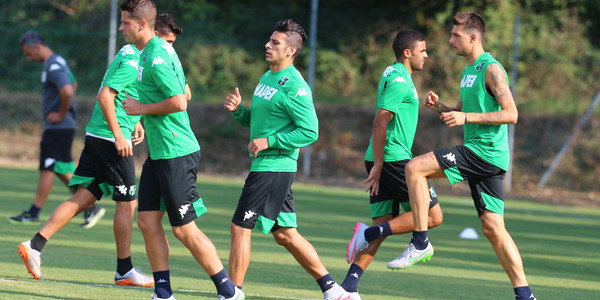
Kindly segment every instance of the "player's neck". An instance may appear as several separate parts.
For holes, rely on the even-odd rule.
[[[156,36],[154,33],[155,32],[146,32],[135,44],[136,48],[142,50],[140,49],[144,49],[149,42]]]
[[[471,52],[465,56],[465,58],[467,61],[469,65],[473,65],[476,60],[485,52],[482,46],[481,45],[478,45],[474,46]]]
[[[46,47],[44,49],[43,47],[40,54],[43,60],[43,62],[46,62],[54,53],[50,48]]]
[[[282,70],[287,68],[293,64],[293,59],[286,59],[286,60],[279,62],[275,64],[270,64],[270,69],[272,73],[274,73]]]
[[[400,63],[405,66],[409,73],[410,74],[412,75],[413,70],[412,69],[412,68],[408,59],[403,59],[405,60],[397,60],[396,62]]]

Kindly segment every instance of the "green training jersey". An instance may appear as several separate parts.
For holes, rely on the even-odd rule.
[[[176,95],[185,94],[185,76],[178,56],[172,46],[157,36],[148,43],[142,51],[140,58],[136,84],[141,104],[147,104],[159,102]],[[144,122],[151,160],[170,159],[185,156],[201,149],[191,128],[187,111],[158,115],[144,115]]]
[[[100,87],[100,91],[105,85],[115,90],[117,94],[114,100],[115,112],[118,123],[124,138],[131,139],[132,134],[135,124],[140,120],[141,116],[131,116],[127,115],[122,105],[122,101],[126,99],[126,93],[131,97],[135,99],[139,99],[137,90],[135,86],[137,81],[136,77],[140,51],[133,45],[125,45],[118,52],[106,71]],[[96,102],[91,119],[85,129],[89,134],[114,141],[114,136],[107,123],[102,113],[99,103]]]
[[[256,158],[252,160],[251,171],[296,172],[299,149],[316,141],[318,137],[318,121],[313,102],[311,89],[297,69],[292,65],[285,69],[275,72],[267,71],[261,78],[254,92],[250,108],[246,108],[242,105],[233,114],[234,118],[243,126],[250,127],[250,140],[261,138],[268,138],[269,148],[259,152]]]
[[[387,126],[387,134],[384,149],[384,161],[387,162],[399,161],[413,158],[411,150],[413,143],[418,120],[418,111],[419,105],[418,94],[409,71],[402,63],[397,62],[386,68],[380,81],[377,96],[376,111],[380,108],[390,111],[394,114]],[[365,161],[373,161],[372,137],[365,155]]]
[[[462,112],[469,113],[481,113],[492,112],[502,110],[495,97],[486,90],[485,81],[486,70],[489,65],[494,63],[499,65],[504,72],[508,84],[508,77],[505,70],[499,62],[492,57],[490,53],[486,52],[478,57],[472,65],[467,65],[462,73],[460,87],[460,94],[462,106]],[[507,124],[497,125],[478,124],[468,123],[464,125],[464,145],[487,162],[496,166],[504,170],[508,170],[510,154],[508,149],[507,128]]]

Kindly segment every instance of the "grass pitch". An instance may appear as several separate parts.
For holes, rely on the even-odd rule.
[[[11,225],[6,219],[29,207],[34,196],[38,177],[37,170],[0,168],[0,299],[149,299],[153,289],[117,287],[113,280],[116,264],[112,223],[115,205],[111,200],[104,199],[98,203],[107,209],[107,214],[94,228],[86,230],[78,227],[83,218],[79,215],[48,242],[42,254],[44,281],[33,280],[16,253],[18,243],[30,239],[42,225]],[[399,254],[409,241],[410,235],[391,236],[385,241],[359,284],[359,290],[363,299],[514,299],[512,287],[487,240],[482,236],[476,212],[470,198],[439,196],[444,214],[444,223],[429,233],[436,252],[432,260],[401,271],[389,271],[384,265]],[[564,207],[509,200],[506,204],[506,224],[522,255],[528,279],[538,299],[600,299],[600,209]],[[325,265],[337,281],[343,282],[348,266],[345,260],[345,250],[356,221],[369,222],[368,196],[360,190],[296,184],[294,188],[300,232],[314,245]],[[243,287],[248,299],[321,299],[321,293],[316,283],[283,248],[277,245],[270,236],[254,231],[251,264]],[[199,191],[209,210],[195,222],[213,241],[223,262],[227,267],[229,250],[229,224],[243,184],[241,180],[200,177]],[[217,299],[213,284],[182,244],[168,232],[171,249],[170,257],[172,284],[177,299]],[[53,209],[71,195],[57,179],[53,190],[40,216],[42,222],[48,219]],[[132,262],[147,273],[152,273],[146,258],[141,234],[135,225],[132,247]],[[459,239],[458,234],[466,227],[474,227],[481,237],[476,240]],[[165,229],[170,229],[165,217]]]

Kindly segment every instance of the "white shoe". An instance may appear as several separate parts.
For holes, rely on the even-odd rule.
[[[324,300],[350,300],[350,294],[347,292],[340,286],[336,283],[331,287],[331,288],[324,292]]]
[[[350,297],[349,299],[352,300],[361,300],[361,298],[358,292],[353,292],[349,293]]]
[[[115,274],[115,284],[118,285],[129,286],[150,287],[154,287],[154,280],[136,268],[133,268],[125,274],[121,276],[117,271]]]
[[[349,243],[347,248],[346,259],[348,263],[352,263],[357,252],[361,251],[365,249],[369,246],[369,243],[365,241],[364,232],[369,226],[363,223],[358,222],[355,226],[353,236],[350,243]]]
[[[176,299],[173,294],[168,298],[159,298],[155,293],[153,294],[152,295],[151,300],[176,300]]]
[[[222,295],[218,295],[218,300],[245,300],[245,295],[243,291],[237,287],[235,287],[235,293],[232,297],[228,298],[226,298],[223,296]]]
[[[417,250],[413,244],[414,243],[410,243],[408,247],[404,250],[402,254],[395,259],[391,261],[387,264],[387,268],[395,270],[403,269],[408,268],[418,262],[430,260],[434,253],[433,245],[428,241],[428,246],[422,250]]]
[[[18,245],[18,251],[17,251],[19,255],[22,259],[26,266],[29,273],[33,275],[34,279],[41,280],[43,279],[41,268],[41,253],[36,250],[31,248],[31,241],[26,241]]]

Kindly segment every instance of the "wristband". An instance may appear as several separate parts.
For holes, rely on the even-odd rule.
[[[467,124],[468,122],[467,113],[465,113],[465,119],[464,123]]]

